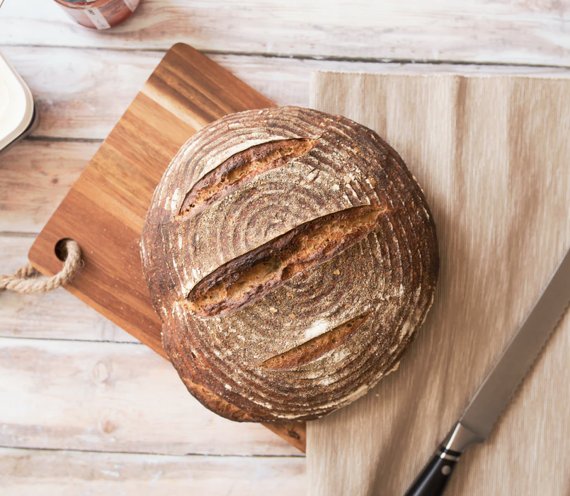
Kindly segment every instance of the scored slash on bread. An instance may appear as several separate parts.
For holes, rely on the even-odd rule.
[[[198,316],[205,318],[227,314],[255,301],[278,287],[297,274],[331,258],[350,246],[360,241],[372,231],[380,214],[387,209],[374,206],[360,206],[338,212],[307,222],[268,242],[256,249],[223,265],[196,284],[187,298],[191,311]]]
[[[163,346],[191,393],[214,412],[237,421],[281,422],[317,418],[355,400],[375,385],[380,378],[394,369],[424,320],[433,299],[438,270],[436,229],[422,190],[395,151],[374,132],[346,118],[294,107],[282,107],[229,115],[209,125],[192,137],[174,158],[156,191],[143,228],[142,249],[143,265],[153,304],[163,323]]]
[[[279,370],[291,369],[310,362],[331,351],[346,342],[359,328],[368,317],[369,313],[357,317],[336,327],[332,330],[326,332],[298,346],[279,355],[273,357],[263,362],[260,366],[268,369]]]
[[[185,217],[189,215],[195,215],[214,202],[226,196],[258,175],[269,170],[286,165],[293,159],[305,154],[316,144],[317,140],[302,139],[282,140],[251,147],[229,158],[225,162],[198,181],[187,194],[181,208],[180,216]]]

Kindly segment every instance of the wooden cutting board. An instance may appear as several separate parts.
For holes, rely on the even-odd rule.
[[[62,264],[56,254],[56,245],[61,239],[72,238],[81,246],[85,265],[80,274],[66,289],[167,359],[161,344],[161,322],[152,308],[148,291],[142,272],[139,243],[145,215],[155,188],[168,164],[187,139],[209,123],[230,113],[252,109],[271,107],[275,104],[193,48],[180,42],[170,49],[116,125],[39,235],[29,252],[29,258],[34,267],[44,274],[50,276],[60,271]],[[300,450],[305,451],[305,423],[278,425],[265,425]]]

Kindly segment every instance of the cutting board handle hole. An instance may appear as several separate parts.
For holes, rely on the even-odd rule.
[[[65,262],[66,259],[68,254],[67,247],[67,242],[72,240],[70,239],[72,238],[61,238],[55,245],[54,251],[56,256],[60,261]]]

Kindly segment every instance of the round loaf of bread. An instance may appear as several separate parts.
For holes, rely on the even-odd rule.
[[[373,131],[344,117],[296,107],[282,107],[231,114],[202,129],[185,144],[169,166],[155,192],[144,226],[142,241],[143,267],[154,307],[163,322],[163,346],[189,391],[212,411],[231,419],[241,421],[285,422],[318,418],[360,397],[397,366],[432,304],[438,269],[438,253],[434,222],[422,190],[397,153]]]

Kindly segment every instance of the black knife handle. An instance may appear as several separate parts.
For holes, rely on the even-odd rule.
[[[439,448],[407,492],[405,496],[438,496],[442,495],[452,474],[461,453]]]

